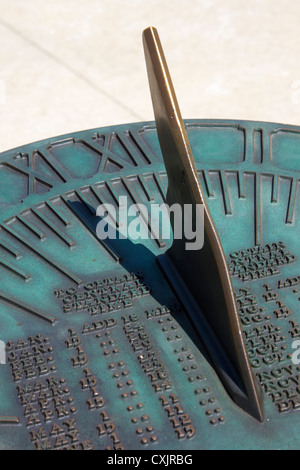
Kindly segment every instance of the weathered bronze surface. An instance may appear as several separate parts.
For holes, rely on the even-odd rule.
[[[7,449],[250,449],[299,448],[300,397],[298,356],[294,341],[300,338],[299,290],[300,278],[299,225],[300,127],[258,122],[190,119],[182,124],[178,107],[172,117],[164,106],[157,110],[167,121],[137,123],[90,130],[45,140],[2,153],[0,168],[0,339],[6,346],[6,364],[0,364],[0,449]],[[100,203],[116,205],[120,195],[127,196],[129,202],[146,204],[180,201],[206,202],[206,246],[208,261],[202,262],[200,252],[188,261],[194,271],[193,277],[181,260],[181,245],[163,238],[99,240],[96,231],[99,220],[95,212]],[[152,225],[144,224],[140,229],[146,234],[159,233],[155,220]],[[246,402],[241,402],[233,390],[234,383],[245,390]],[[264,420],[259,392],[255,393],[255,379],[263,391]],[[175,157],[179,169],[185,172],[181,180],[173,167]],[[153,29],[147,31],[146,46],[155,36]],[[172,158],[165,148],[166,142],[172,144]],[[180,189],[181,181],[186,189],[184,195]],[[148,66],[155,57],[152,49]],[[225,324],[220,326],[220,310]],[[0,360],[4,346],[0,341]],[[163,158],[158,137],[163,147]]]

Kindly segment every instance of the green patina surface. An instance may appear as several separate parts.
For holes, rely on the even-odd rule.
[[[162,203],[166,194],[167,182],[154,123],[140,123],[90,130],[32,144],[0,154],[0,339],[7,344],[7,364],[0,365],[0,449],[63,448],[71,446],[78,448],[173,449],[286,449],[299,447],[300,402],[299,371],[291,359],[292,343],[300,335],[299,294],[299,232],[300,214],[298,186],[300,175],[300,129],[292,126],[244,121],[218,121],[188,120],[186,125],[201,183],[231,270],[250,360],[265,392],[265,423],[258,423],[235,405],[225,392],[189,322],[156,263],[156,257],[167,249],[169,242],[158,244],[153,240],[116,240],[110,242],[114,255],[96,236],[97,217],[94,212],[100,203],[115,204],[119,195],[128,196],[131,202]],[[12,423],[8,417],[18,418],[19,424]]]

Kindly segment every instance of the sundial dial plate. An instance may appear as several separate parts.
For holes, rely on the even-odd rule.
[[[115,204],[120,194],[126,196],[134,203],[165,202],[168,183],[154,122],[140,123],[81,132],[32,144],[1,154],[0,305],[0,339],[6,343],[6,365],[0,365],[0,447],[4,449],[60,448],[101,449],[298,448],[299,399],[299,367],[292,362],[292,343],[300,336],[299,299],[299,227],[300,129],[295,126],[245,121],[187,120],[185,124],[205,198],[220,237],[232,278],[250,362],[263,390],[265,409],[264,423],[260,423],[238,407],[227,394],[182,306],[156,262],[156,257],[168,249],[170,242],[162,239],[100,241],[96,233],[98,204]]]

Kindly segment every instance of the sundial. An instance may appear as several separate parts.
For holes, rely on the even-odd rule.
[[[93,129],[33,143],[1,154],[0,189],[1,222],[0,229],[0,359],[0,449],[152,450],[167,449],[294,449],[299,447],[300,392],[297,348],[300,335],[299,197],[297,193],[300,175],[300,127],[280,124],[246,121],[193,119],[182,121],[158,35],[154,28],[147,28],[143,36],[155,121]],[[100,239],[97,233],[99,205],[114,207],[117,215],[121,196],[126,197],[129,204],[143,205],[150,210],[152,204],[203,204],[204,246],[197,250],[186,250],[185,239],[163,239],[158,221],[145,222],[139,229],[150,236],[140,239],[126,238]]]

